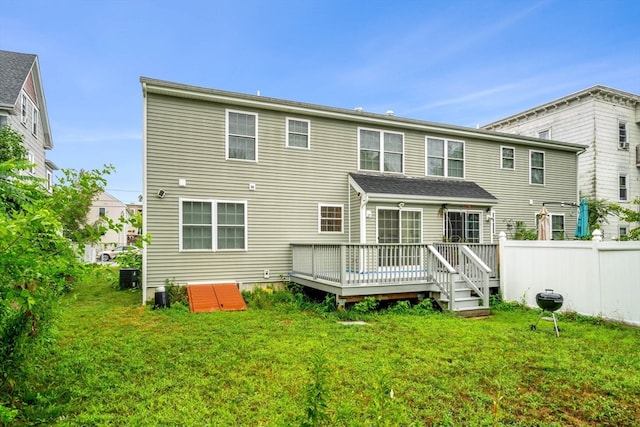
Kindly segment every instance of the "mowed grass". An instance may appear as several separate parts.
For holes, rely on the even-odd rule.
[[[140,292],[115,290],[106,280],[94,279],[80,286],[65,299],[53,342],[30,360],[26,368],[29,386],[17,425],[41,424],[67,426],[298,426],[320,420],[324,425],[347,426],[515,425],[530,426],[640,426],[640,329],[579,318],[560,318],[561,336],[556,338],[551,322],[541,321],[536,332],[528,327],[537,319],[538,312],[509,306],[493,310],[491,318],[464,319],[442,314],[418,315],[385,312],[355,316],[367,323],[362,325],[338,323],[350,314],[323,314],[284,303],[268,308],[249,307],[249,311],[192,314],[183,308],[156,310],[140,305]],[[312,399],[307,391],[318,382],[318,370],[325,375],[320,394]],[[317,403],[325,418],[310,419],[305,409]]]

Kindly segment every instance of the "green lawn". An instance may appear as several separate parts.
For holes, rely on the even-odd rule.
[[[114,290],[106,280],[91,280],[65,298],[53,342],[30,360],[27,370],[30,386],[17,425],[38,424],[69,426],[113,425],[118,426],[263,426],[334,425],[338,426],[509,425],[538,426],[602,425],[621,426],[640,425],[640,330],[581,318],[560,318],[561,336],[556,338],[551,323],[542,320],[536,332],[528,326],[537,319],[537,312],[511,307],[493,310],[491,318],[463,319],[441,314],[417,315],[384,312],[360,317],[366,325],[344,325],[337,321],[350,315],[322,314],[285,303],[266,309],[249,305],[249,311],[192,314],[183,308],[157,310],[140,306],[140,292]],[[315,417],[308,415],[307,408],[316,408]]]

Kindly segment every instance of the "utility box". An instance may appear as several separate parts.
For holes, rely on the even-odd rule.
[[[139,270],[134,268],[124,268],[120,270],[119,283],[119,289],[130,289],[139,287]]]

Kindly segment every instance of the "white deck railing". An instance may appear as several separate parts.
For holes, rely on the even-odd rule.
[[[465,246],[472,250],[485,265],[491,270],[490,277],[494,278],[498,277],[499,267],[498,244],[474,243],[453,243],[440,242],[436,243],[433,243],[434,247],[448,260],[450,264],[456,267],[459,265],[459,252],[461,247]]]

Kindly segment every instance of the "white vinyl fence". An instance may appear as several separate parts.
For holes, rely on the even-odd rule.
[[[535,296],[546,289],[552,289],[563,296],[565,302],[559,311],[570,311],[589,316],[599,316],[603,318],[640,326],[640,242],[584,241],[515,241],[500,238],[500,273],[501,289],[505,300],[523,303],[531,307],[537,307]]]

